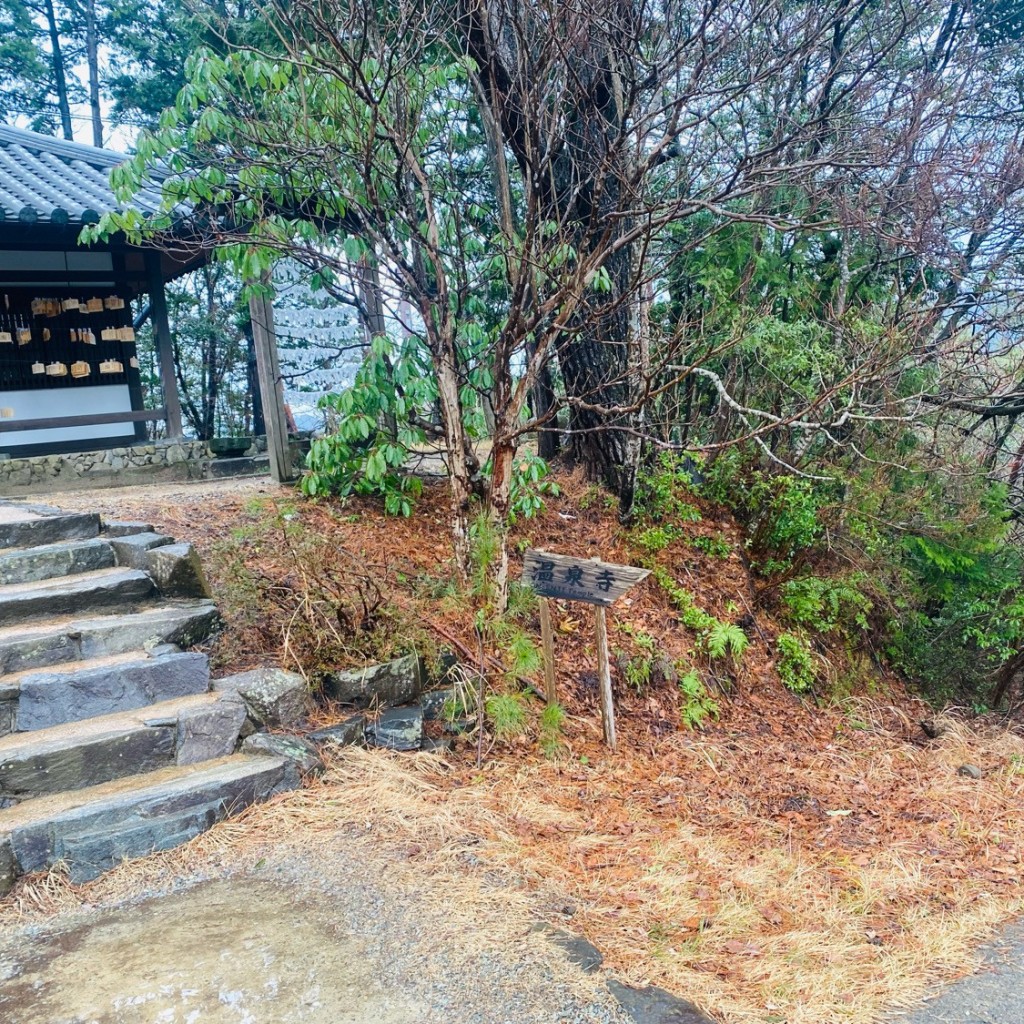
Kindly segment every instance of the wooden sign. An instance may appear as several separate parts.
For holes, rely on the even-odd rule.
[[[604,562],[597,559],[585,559],[529,549],[524,556],[523,582],[529,584],[539,596],[578,601],[601,606],[608,606],[648,575],[650,570]]]
[[[646,577],[649,570],[609,563],[596,559],[584,559],[529,549],[524,558],[523,582],[529,584],[540,599],[540,614],[545,666],[545,695],[549,704],[555,702],[554,643],[548,598],[578,601],[595,605],[595,634],[598,659],[598,675],[604,740],[612,750],[616,748],[616,733],[605,608]]]

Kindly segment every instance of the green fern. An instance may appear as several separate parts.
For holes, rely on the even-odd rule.
[[[691,669],[685,673],[680,674],[679,685],[682,701],[680,714],[682,723],[690,729],[700,728],[709,717],[717,720],[720,712],[719,704],[710,696],[704,683],[695,669]]]
[[[739,663],[750,641],[740,627],[731,623],[726,623],[716,620],[714,625],[709,629],[704,639],[704,645],[709,656],[713,659],[721,658],[730,655],[735,663]]]

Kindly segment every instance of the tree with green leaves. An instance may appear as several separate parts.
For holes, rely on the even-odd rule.
[[[434,406],[450,472],[456,547],[464,566],[472,501],[480,497],[496,524],[507,521],[520,441],[565,410],[572,452],[591,476],[613,486],[628,513],[644,444],[722,446],[747,437],[785,467],[850,437],[850,424],[887,422],[944,395],[968,357],[965,330],[984,295],[1005,294],[1020,193],[1019,132],[1006,86],[977,97],[984,64],[976,26],[955,3],[927,2],[910,13],[889,5],[746,3],[690,5],[476,2],[453,6],[419,0],[383,7],[363,0],[300,0],[262,6],[258,32],[219,31],[220,48],[196,53],[175,106],[117,179],[125,199],[153,174],[164,192],[167,215],[146,221],[130,210],[107,218],[102,229],[157,238],[188,205],[195,244],[218,249],[245,279],[257,283],[286,255],[308,268],[313,280],[369,312],[365,283],[414,310],[408,332],[430,369],[429,391],[412,398],[388,368],[402,362],[379,326],[370,328],[390,398],[351,413],[381,432],[366,461],[378,480],[396,469]],[[543,373],[554,370],[562,388],[551,403],[531,402]],[[485,412],[492,453],[484,473],[477,452]],[[680,410],[701,429],[679,428]]]
[[[47,72],[40,27],[33,19],[31,10],[19,0],[0,0],[0,118],[8,122],[19,116],[28,116],[36,129],[45,127],[47,112],[46,80]]]

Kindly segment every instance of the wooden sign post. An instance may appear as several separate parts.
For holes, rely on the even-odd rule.
[[[598,559],[582,559],[529,549],[524,558],[523,582],[529,584],[540,598],[540,614],[545,664],[545,695],[549,704],[555,701],[554,650],[549,598],[584,602],[595,606],[595,628],[602,723],[605,742],[613,750],[616,746],[616,733],[607,636],[606,608],[649,574],[649,570],[603,562]]]

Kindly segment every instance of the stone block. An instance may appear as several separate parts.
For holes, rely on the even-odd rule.
[[[355,715],[341,723],[320,729],[307,734],[307,739],[318,746],[330,746],[365,745],[365,729],[366,721],[363,715]]]
[[[99,533],[100,517],[95,513],[61,513],[54,509],[26,505],[24,510],[37,518],[13,519],[0,525],[0,548],[37,546],[96,537]],[[25,470],[26,477],[31,477],[27,466]]]
[[[16,721],[17,703],[16,699],[0,699],[0,736],[4,736],[14,731]]]
[[[153,581],[147,574],[137,570],[118,569],[111,570],[97,578],[90,575],[60,579],[56,581],[44,581],[34,586],[23,586],[15,588],[0,588],[0,625],[8,625],[33,617],[53,617],[78,613],[87,610],[91,613],[112,610],[123,612],[131,610],[135,603],[150,598],[153,592]]]
[[[371,746],[403,751],[417,750],[421,748],[423,737],[423,713],[419,706],[387,709],[374,721],[368,723],[366,727],[367,744]]]
[[[544,934],[557,946],[564,951],[569,962],[579,967],[586,973],[596,973],[603,966],[603,956],[597,948],[582,936],[573,934],[544,922],[540,922],[530,930]]]
[[[70,672],[51,671],[28,674],[21,679],[16,723],[18,731],[31,731],[69,722],[143,707],[156,702],[207,692],[209,682],[209,665],[206,655],[189,652],[158,658],[147,658]]]
[[[607,984],[610,992],[634,1024],[715,1024],[712,1019],[704,1014],[692,1003],[655,986],[634,988],[610,978]]]
[[[28,739],[15,751],[8,755],[0,755],[0,797],[18,800],[85,788],[115,779],[157,770],[174,762],[175,732],[173,728],[159,727],[88,737],[73,745],[55,746],[52,741],[33,742]]]
[[[214,686],[215,690],[235,689],[247,707],[250,715],[257,725],[268,728],[276,728],[292,726],[303,719],[308,712],[310,699],[309,691],[304,679],[300,675],[280,669],[267,667],[255,670],[217,681]]]
[[[173,544],[172,538],[153,532],[143,532],[135,534],[119,535],[108,539],[109,546],[113,551],[118,565],[125,566],[135,569],[148,570],[148,552],[155,548]]]
[[[240,732],[246,719],[247,710],[241,699],[235,694],[224,694],[215,704],[183,710],[178,717],[176,763],[181,764],[190,764],[226,756],[233,752],[238,742]]]
[[[92,794],[86,803],[68,805],[60,799],[46,798],[27,802],[10,812],[17,817],[9,825],[9,834],[19,873],[38,871],[62,859],[67,864],[72,882],[86,882],[126,858],[143,856],[185,842],[228,815],[294,785],[292,765],[280,758],[232,758],[207,764],[171,769],[173,775],[141,776],[133,787],[118,783]]]
[[[104,541],[97,539],[84,540],[54,544],[4,553],[0,553],[0,584],[10,584],[36,582],[57,577],[79,574],[113,566],[114,562],[113,552]]]
[[[212,594],[204,575],[198,554],[190,543],[156,546],[146,552],[146,568],[161,594],[167,597],[192,598],[211,598]]]
[[[323,763],[314,744],[299,737],[256,733],[243,740],[240,749],[241,753],[285,758],[294,764],[300,774],[304,776],[322,771]]]
[[[419,702],[423,709],[424,719],[430,721],[444,719],[446,706],[453,709],[457,710],[458,693],[453,687],[444,689],[431,690],[421,694]]]
[[[418,655],[413,654],[387,663],[369,666],[361,669],[328,674],[325,678],[324,689],[326,695],[342,703],[363,709],[375,704],[386,706],[403,704],[416,698],[422,688],[423,673],[421,660]]]
[[[12,889],[17,876],[17,864],[10,840],[7,836],[0,836],[0,898],[6,896]]]

